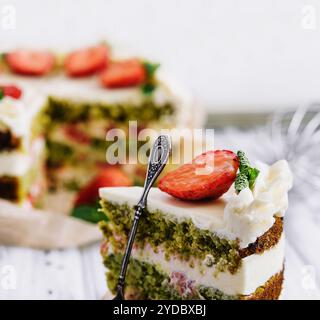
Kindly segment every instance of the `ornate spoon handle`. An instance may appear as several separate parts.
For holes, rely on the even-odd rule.
[[[165,135],[160,135],[155,141],[152,148],[148,163],[147,173],[144,185],[144,189],[141,197],[135,209],[134,221],[130,231],[121,267],[119,278],[118,277],[117,293],[113,300],[124,300],[124,287],[126,274],[129,261],[135,236],[137,231],[139,220],[144,211],[146,207],[147,197],[150,190],[156,179],[159,175],[165,166],[168,160],[169,155],[171,150],[171,141],[169,136]]]

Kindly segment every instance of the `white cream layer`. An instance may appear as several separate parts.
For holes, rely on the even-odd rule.
[[[156,188],[152,188],[149,193],[147,206],[150,211],[159,210],[170,219],[180,222],[190,219],[200,229],[209,230],[221,237],[231,240],[239,239],[240,248],[245,248],[251,243],[255,242],[257,238],[265,233],[273,224],[276,216],[282,216],[287,208],[288,204],[288,198],[287,194],[292,184],[292,176],[290,170],[286,161],[283,160],[276,163],[272,166],[268,166],[260,163],[258,166],[260,173],[253,192],[249,189],[243,190],[239,195],[235,194],[233,185],[228,192],[218,200],[198,201],[182,201],[174,198]],[[142,187],[117,187],[115,188],[104,188],[100,190],[100,196],[105,200],[117,203],[127,203],[131,206],[136,205],[142,193]]]
[[[26,155],[25,153],[19,152],[2,152],[0,156],[0,176],[7,176],[20,177],[24,175],[29,169],[31,165],[32,162],[30,156]]]
[[[0,176],[20,177],[25,175],[36,161],[37,157],[43,152],[44,148],[44,142],[43,138],[37,138],[32,144],[30,149],[28,153],[21,151],[0,152]]]
[[[228,295],[249,295],[254,293],[257,288],[263,285],[273,276],[278,273],[283,269],[284,259],[284,252],[285,240],[283,234],[278,243],[273,247],[265,251],[261,254],[254,254],[244,258],[240,267],[234,275],[229,272],[230,271],[215,273],[215,267],[209,267],[202,263],[200,268],[197,264],[193,267],[189,267],[189,263],[176,258],[165,259],[164,254],[160,249],[156,254],[149,245],[143,249],[133,249],[132,255],[139,260],[151,263],[159,266],[169,277],[172,272],[181,272],[185,274],[187,278],[196,282],[197,284],[212,287],[219,290]]]

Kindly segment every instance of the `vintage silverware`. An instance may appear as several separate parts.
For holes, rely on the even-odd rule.
[[[165,166],[168,160],[169,155],[171,151],[171,141],[169,136],[165,135],[160,135],[155,141],[152,148],[149,159],[148,164],[147,172],[142,195],[138,203],[135,208],[134,220],[129,234],[128,240],[122,262],[119,278],[118,277],[117,293],[113,300],[125,300],[124,291],[125,279],[133,244],[137,230],[139,221],[141,216],[144,212],[147,202],[147,197],[150,190],[156,179],[159,175]]]

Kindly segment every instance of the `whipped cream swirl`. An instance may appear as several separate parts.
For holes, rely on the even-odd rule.
[[[261,162],[257,162],[256,165],[260,172],[256,180],[254,187],[252,191],[248,188],[241,191],[238,195],[234,193],[230,196],[224,211],[224,219],[225,227],[224,231],[230,238],[239,239],[241,248],[247,247],[251,243],[255,242],[257,238],[265,233],[275,222],[275,217],[283,217],[288,207],[288,192],[291,188],[293,183],[292,173],[286,160],[281,160],[270,166]]]

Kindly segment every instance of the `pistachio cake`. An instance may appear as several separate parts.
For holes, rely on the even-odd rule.
[[[284,246],[283,217],[288,205],[288,191],[291,187],[292,177],[287,162],[283,160],[269,166],[259,161],[254,169],[240,162],[239,169],[235,163],[231,169],[221,163],[215,166],[214,173],[209,177],[192,178],[188,173],[191,169],[190,165],[184,165],[180,171],[176,170],[160,180],[159,188],[152,188],[149,195],[146,210],[141,218],[126,278],[126,297],[134,299],[278,299],[282,288],[284,264]],[[143,192],[141,187],[100,188],[102,209],[109,221],[100,222],[105,238],[100,248],[107,271],[107,282],[111,292],[115,293],[123,252],[134,214],[134,208]],[[173,189],[181,194],[173,196],[166,191],[162,191],[165,182],[170,180],[170,174],[175,176],[178,182]],[[243,176],[252,170],[258,173],[252,186],[243,182]],[[198,195],[197,200],[193,200],[181,191],[186,186]],[[217,186],[228,185],[233,181],[228,191],[220,195]],[[210,184],[212,191],[205,190]],[[238,171],[237,175],[227,174]],[[189,175],[189,183],[184,178]],[[228,157],[225,162],[231,163]],[[205,196],[200,199],[200,193]]]
[[[41,121],[42,140],[44,138],[46,146],[46,169],[51,200],[49,205],[64,202],[63,208],[69,210],[77,192],[88,185],[106,164],[106,151],[111,142],[106,142],[106,135],[109,129],[122,129],[127,139],[129,131],[129,121],[137,121],[137,132],[145,128],[157,129],[201,126],[191,114],[192,103],[190,97],[173,82],[166,77],[160,65],[135,56],[116,52],[108,45],[100,44],[89,48],[75,50],[69,53],[57,54],[50,51],[38,50],[13,50],[2,55],[0,65],[0,85],[14,84],[19,88],[31,88],[42,101],[39,106]],[[139,181],[144,172],[139,164],[125,167],[132,181]],[[55,201],[52,195],[63,193],[68,205],[64,201]],[[21,121],[26,123],[31,121],[21,112]],[[26,131],[27,136],[34,130],[30,125]],[[11,130],[19,130],[18,124],[13,124]],[[7,105],[8,98],[4,98],[2,105]],[[26,106],[26,112],[30,112],[30,106]],[[24,90],[24,95],[28,95],[28,90]],[[21,162],[17,157],[14,162]],[[7,195],[12,198],[17,196]],[[13,186],[16,182],[10,182]]]

